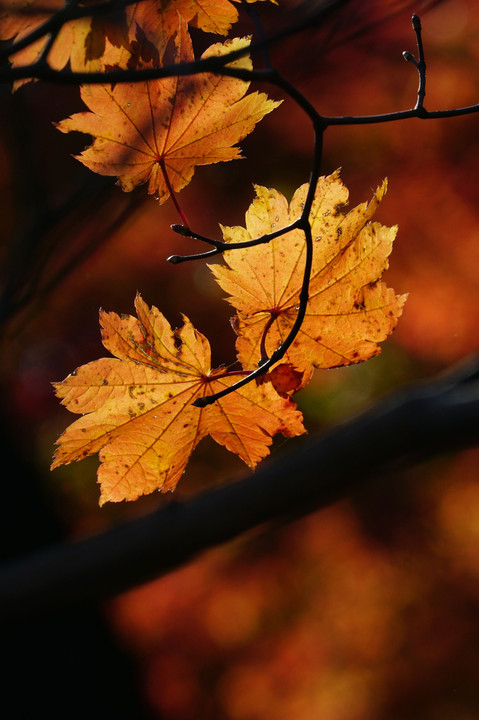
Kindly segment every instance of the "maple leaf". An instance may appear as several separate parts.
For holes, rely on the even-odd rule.
[[[141,67],[151,61],[156,65],[160,64],[169,39],[176,33],[178,25],[178,14],[185,21],[207,32],[226,35],[238,17],[238,12],[229,0],[142,0],[142,2],[130,4],[112,13],[74,19],[62,26],[48,55],[48,61],[51,68],[61,71],[69,62],[73,71],[100,71],[109,66],[124,67]],[[39,27],[53,15],[64,8],[64,0],[3,0],[0,9],[0,40],[20,40]],[[12,66],[19,67],[33,64],[40,59],[50,36],[45,35],[10,57]],[[31,79],[15,81],[15,89]]]
[[[22,39],[41,25],[64,6],[63,0],[3,0],[0,11],[0,40]],[[50,65],[56,69],[62,69],[68,61],[73,40],[71,25],[67,24],[61,28],[53,47],[49,52]],[[32,64],[40,58],[48,40],[48,36],[44,36],[13,55],[11,59],[12,66],[22,66]],[[15,88],[28,81],[27,80],[16,81]],[[40,6],[40,10],[36,12],[36,6]]]
[[[75,19],[63,24],[48,55],[49,66],[56,70],[62,70],[69,61],[73,71],[98,71],[110,66],[125,68],[129,66],[141,67],[153,62],[154,66],[160,64],[168,42],[178,29],[178,13],[188,22],[196,17],[201,28],[200,18],[204,17],[206,31],[226,34],[237,17],[237,10],[226,0],[205,0],[199,3],[194,0],[143,0],[111,13]],[[22,39],[38,28],[53,15],[64,8],[64,0],[3,0],[0,12],[0,40]],[[33,64],[39,60],[50,37],[45,35],[13,55],[11,59],[12,66],[17,67]],[[16,88],[30,79],[26,79],[15,82]]]
[[[150,40],[154,42],[162,36],[171,36],[175,30],[178,13],[185,22],[206,32],[226,35],[238,18],[238,12],[234,5],[228,0],[143,0],[131,7],[131,14],[143,29]]]
[[[79,18],[63,24],[48,54],[48,65],[55,70],[62,70],[69,61],[72,71],[96,71],[104,69],[106,65],[124,65],[129,57],[129,32],[128,19],[124,9],[107,16]],[[19,41],[38,28],[53,15],[64,8],[64,0],[3,0],[0,12],[0,39]],[[40,59],[49,39],[48,33],[11,56],[11,64],[16,68],[36,63]],[[31,80],[28,78],[14,82],[14,90]]]
[[[273,435],[280,432],[289,437],[304,433],[301,414],[290,400],[279,396],[269,384],[251,383],[202,410],[192,405],[195,399],[221,391],[239,379],[222,368],[212,370],[210,366],[210,348],[207,339],[195,329],[186,317],[180,331],[173,332],[168,322],[154,306],[150,309],[138,295],[135,304],[138,318],[100,312],[103,345],[116,357],[100,359],[83,366],[54,387],[63,404],[72,412],[85,414],[67,429],[59,439],[52,469],[98,452],[101,463],[98,474],[101,491],[100,505],[108,501],[132,500],[158,489],[164,492],[174,489],[184,470],[191,453],[200,440],[208,434],[252,467],[268,454]]]
[[[309,218],[313,237],[313,260],[306,316],[297,337],[281,361],[304,373],[304,381],[290,385],[285,377],[280,378],[283,392],[305,386],[314,368],[327,368],[361,362],[380,352],[379,344],[393,331],[407,296],[396,294],[379,279],[388,266],[388,259],[397,230],[370,221],[386,190],[386,182],[379,188],[368,206],[365,202],[344,215],[340,209],[348,200],[348,192],[336,172],[329,176],[320,178]],[[229,250],[225,254],[226,266],[214,265],[210,267],[220,286],[230,294],[229,301],[238,311],[233,325],[238,335],[237,342],[238,357],[245,368],[254,369],[260,360],[262,342],[269,357],[285,339],[297,317],[306,251],[303,231],[291,231],[264,244],[244,249]],[[280,192],[256,186],[257,195],[246,215],[246,227],[223,227],[224,240],[228,242],[241,242],[255,238],[289,224],[300,217],[309,186],[305,185],[297,190],[290,205]]]
[[[238,18],[238,12],[235,6],[228,0],[141,0],[143,1],[131,7],[137,22],[141,25],[150,39],[163,35],[168,34],[172,16],[178,12],[184,21],[197,28],[209,33],[226,35]],[[256,0],[247,0],[251,3]],[[277,0],[272,0],[275,4]]]
[[[177,192],[190,182],[196,166],[241,158],[240,150],[234,145],[247,135],[262,118],[280,104],[267,98],[265,94],[255,92],[245,96],[249,83],[233,78],[204,73],[193,77],[174,77],[144,82],[88,86],[82,88],[82,98],[92,112],[78,113],[56,125],[62,132],[79,131],[90,134],[95,138],[93,144],[79,155],[78,159],[92,170],[100,174],[117,176],[123,190],[129,191],[138,185],[148,182],[148,193],[157,195],[161,203],[169,197],[170,187]],[[182,21],[176,39],[177,61],[193,61],[193,52],[186,26]],[[249,39],[236,39],[211,46],[201,57],[223,54],[247,46]],[[251,67],[249,56],[231,64],[240,67]]]

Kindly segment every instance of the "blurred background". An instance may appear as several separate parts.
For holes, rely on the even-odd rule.
[[[12,630],[3,647],[10,664],[4,688],[17,698],[11,718],[31,717],[32,708],[48,707],[51,718],[95,717],[217,720],[477,720],[479,709],[479,452],[469,451],[376,479],[344,501],[294,523],[259,530],[213,551],[179,571],[120,596],[98,609]],[[83,134],[61,135],[52,124],[83,108],[77,89],[30,82],[12,95],[8,86],[0,87],[0,230],[3,291],[0,299],[3,480],[2,557],[25,554],[51,541],[84,538],[154,510],[172,499],[156,493],[134,503],[98,507],[97,458],[49,472],[54,442],[74,417],[59,406],[50,386],[82,364],[107,354],[100,343],[98,309],[132,314],[136,290],[177,326],[183,311],[212,342],[215,364],[234,360],[234,336],[229,324],[230,311],[204,263],[167,264],[168,255],[198,251],[196,244],[171,232],[169,224],[179,221],[172,203],[161,206],[142,189],[126,195],[109,179],[92,174],[72,157],[87,144]],[[328,128],[325,138],[323,174],[341,167],[352,207],[368,199],[386,175],[390,186],[376,219],[400,228],[385,280],[399,293],[410,293],[403,316],[381,355],[360,366],[319,372],[298,398],[310,436],[361,410],[386,393],[433,376],[479,348],[479,117],[471,115],[453,119]],[[402,50],[417,51],[409,16],[420,12],[428,71],[425,107],[433,111],[479,102],[479,3],[475,0],[445,0],[439,3],[354,0],[325,24],[283,41],[271,49],[272,62],[325,115],[388,113],[415,105],[418,73],[401,57]],[[241,144],[245,160],[198,169],[179,199],[195,231],[220,238],[218,224],[242,224],[256,183],[277,188],[289,197],[309,176],[313,138],[308,120],[288,99]],[[207,438],[199,445],[175,494],[176,501],[246,475],[241,461]],[[280,6],[258,5],[266,29],[282,24],[282,12],[301,12],[294,3],[280,0]],[[272,448],[273,460],[296,441],[279,439]],[[234,29],[236,35],[252,32],[247,17]],[[217,39],[197,37],[199,48]],[[278,91],[260,87],[278,100]]]

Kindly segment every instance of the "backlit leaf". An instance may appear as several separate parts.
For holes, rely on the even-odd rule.
[[[95,71],[104,69],[106,65],[120,65],[126,63],[130,56],[128,35],[130,31],[126,10],[107,15],[81,18],[65,23],[61,28],[48,54],[48,65],[55,70],[63,70],[69,61],[72,71]],[[0,39],[20,41],[37,29],[65,6],[63,0],[4,0],[0,13]],[[21,67],[36,63],[41,57],[50,37],[46,34],[11,56],[12,67]],[[14,87],[18,88],[29,79],[15,81]]]
[[[314,368],[326,368],[360,362],[380,352],[379,344],[393,331],[407,296],[398,296],[379,279],[388,266],[388,259],[397,230],[370,221],[386,190],[386,182],[379,188],[368,205],[362,204],[345,214],[340,209],[348,200],[347,190],[336,173],[320,179],[310,217],[313,239],[313,263],[306,316],[298,336],[282,361],[305,373],[305,383]],[[226,266],[215,265],[211,268],[219,284],[230,295],[228,299],[237,311],[236,324],[238,357],[245,368],[255,369],[261,356],[261,344],[263,340],[268,356],[285,340],[297,316],[305,256],[305,240],[302,230],[294,230],[263,245],[225,252]],[[246,228],[223,228],[225,241],[237,242],[248,240],[287,225],[300,216],[307,192],[306,184],[297,190],[290,205],[281,193],[261,187],[256,188],[257,195],[246,215]],[[282,378],[282,388],[288,387]]]
[[[143,0],[111,13],[75,19],[62,25],[48,56],[49,65],[56,70],[62,70],[69,60],[73,71],[97,71],[109,66],[128,67],[134,55],[134,67],[145,65],[144,46],[139,48],[138,37],[142,36],[151,48],[149,59],[160,65],[168,40],[176,33],[179,16],[186,22],[207,32],[226,35],[238,18],[238,10],[229,0]],[[0,9],[0,40],[20,40],[38,28],[54,14],[64,8],[64,0],[3,0]],[[39,60],[48,40],[48,33],[13,55],[11,61],[13,66],[18,67],[32,64]],[[17,87],[28,80],[16,82]]]
[[[116,357],[97,360],[81,367],[62,382],[54,385],[57,395],[71,412],[84,414],[60,436],[52,468],[99,452],[101,464],[98,474],[101,491],[101,504],[107,501],[132,500],[158,489],[164,492],[175,488],[195,447],[202,438],[208,435],[253,467],[268,454],[273,435],[280,432],[289,437],[304,432],[301,415],[290,400],[279,396],[270,384],[250,383],[202,410],[192,405],[195,399],[218,392],[238,380],[238,376],[226,372],[224,368],[211,370],[209,343],[185,317],[183,328],[174,332],[162,314],[155,307],[150,310],[138,295],[135,302],[138,318],[101,312],[102,342]]]
[[[82,89],[82,98],[91,111],[76,114],[56,125],[62,132],[79,131],[94,136],[94,143],[77,158],[92,170],[100,174],[117,176],[123,190],[128,191],[141,184],[148,183],[148,192],[157,195],[161,203],[169,197],[168,181],[174,191],[178,191],[190,182],[196,166],[241,158],[240,149],[234,145],[253,130],[256,123],[280,103],[269,100],[265,94],[255,92],[245,96],[249,83],[233,78],[204,73],[191,77],[175,77],[143,82],[87,86]],[[185,23],[181,23],[176,39],[176,62],[194,60],[191,42]],[[222,54],[245,46],[250,42],[246,39],[236,39],[210,47],[202,57]],[[231,65],[251,68],[250,58],[242,58]]]

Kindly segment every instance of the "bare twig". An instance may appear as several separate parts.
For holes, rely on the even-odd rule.
[[[172,228],[181,235],[194,238],[212,246],[211,250],[186,256],[174,255],[168,258],[169,262],[176,264],[190,260],[209,258],[224,252],[266,243],[295,229],[301,229],[305,235],[306,253],[303,280],[297,317],[286,339],[268,358],[265,351],[266,332],[261,340],[262,356],[258,368],[222,392],[195,401],[195,405],[203,407],[251,382],[265,373],[284,356],[299,332],[307,310],[309,281],[312,262],[312,243],[309,216],[320,173],[323,138],[325,130],[330,126],[375,124],[413,118],[425,119],[455,117],[479,111],[479,104],[450,110],[428,111],[424,108],[426,81],[426,65],[422,40],[421,25],[418,15],[413,15],[412,24],[416,37],[418,56],[417,60],[409,51],[403,54],[406,60],[416,67],[418,74],[417,102],[412,109],[371,116],[347,116],[329,117],[321,115],[303,94],[271,65],[268,53],[269,46],[280,38],[285,37],[285,31],[266,37],[258,18],[254,20],[260,38],[253,44],[225,54],[185,63],[180,63],[164,67],[129,70],[113,70],[102,72],[84,72],[58,71],[50,68],[45,61],[48,53],[44,52],[39,61],[28,67],[9,69],[10,79],[34,77],[58,83],[73,84],[81,82],[94,83],[143,81],[174,76],[189,76],[206,72],[248,81],[263,81],[283,91],[310,119],[314,134],[314,146],[310,179],[306,201],[300,217],[291,224],[271,233],[240,243],[227,243],[204,236],[192,230],[175,197],[169,182],[164,161],[161,166],[174,203],[184,225],[176,225]],[[75,0],[71,0],[60,13],[60,19],[47,30],[50,34],[49,49],[63,22],[85,15],[85,8],[77,6]],[[260,70],[232,67],[231,63],[255,51],[263,52],[264,68]],[[315,14],[315,19],[324,18],[335,7],[346,4],[347,0],[326,0]],[[287,34],[304,31],[308,25],[302,19],[287,30]],[[106,11],[108,3],[87,7],[96,13]],[[14,51],[18,50],[18,44],[13,43]],[[48,22],[55,20],[55,15]]]

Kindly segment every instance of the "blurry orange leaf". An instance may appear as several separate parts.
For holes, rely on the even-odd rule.
[[[206,32],[211,33],[226,35],[238,18],[238,12],[231,0],[143,0],[132,7],[136,22],[143,28],[150,40],[165,34],[170,24],[173,14],[179,13],[182,19],[189,24]],[[256,0],[247,0],[252,3]]]
[[[149,39],[154,42],[156,38],[166,35],[171,36],[171,29],[177,21],[177,13],[186,22],[206,32],[226,35],[238,18],[238,12],[229,0],[144,0],[132,6],[131,12],[138,24],[142,27]]]
[[[94,71],[103,69],[107,64],[121,64],[121,58],[125,57],[125,63],[129,55],[128,20],[125,9],[107,15],[79,18],[63,24],[48,54],[48,64],[55,70],[62,70],[69,61],[72,71]],[[64,7],[64,0],[4,0],[1,5],[0,14],[0,40],[14,39],[19,41],[38,28],[53,15]],[[11,56],[13,67],[21,67],[35,63],[39,60],[49,39],[48,33]],[[14,82],[16,88],[29,80],[21,80]]]
[[[240,149],[233,146],[254,129],[255,124],[280,103],[269,100],[265,94],[255,92],[245,96],[249,83],[233,78],[204,73],[193,77],[174,77],[144,82],[86,86],[82,90],[82,98],[92,112],[78,113],[56,125],[63,132],[80,131],[94,136],[94,143],[77,158],[92,170],[100,174],[117,176],[123,190],[128,191],[141,184],[148,183],[148,192],[158,195],[160,202],[164,202],[170,193],[165,175],[174,191],[178,191],[190,182],[196,166],[241,158]],[[176,41],[176,62],[193,60],[191,41],[185,24],[181,22]],[[220,55],[248,45],[248,39],[235,39],[222,44],[213,45],[202,56]],[[250,58],[243,58],[231,64],[240,67],[251,67]]]
[[[143,0],[111,13],[75,19],[63,25],[49,53],[48,60],[51,67],[57,70],[63,69],[69,60],[73,71],[94,71],[104,69],[106,65],[126,67],[132,54],[136,54],[134,63],[135,67],[142,65],[145,44],[150,43],[153,58],[159,64],[169,39],[174,35],[177,29],[179,15],[185,20],[208,32],[226,34],[238,17],[237,9],[227,0]],[[0,10],[0,40],[20,40],[38,28],[54,14],[65,7],[63,0],[3,0]],[[49,38],[48,33],[12,56],[12,66],[23,66],[35,63],[40,57]],[[138,42],[138,35],[145,36],[143,42]]]
[[[252,382],[202,410],[192,405],[195,399],[221,391],[239,379],[222,368],[211,370],[209,343],[185,317],[182,329],[173,332],[163,315],[155,307],[149,309],[138,295],[135,304],[138,318],[102,312],[100,316],[103,343],[116,357],[99,359],[81,367],[61,382],[54,385],[57,394],[68,409],[83,416],[71,425],[59,439],[52,468],[99,453],[101,463],[97,479],[101,486],[101,504],[110,501],[132,500],[158,489],[164,492],[175,488],[195,447],[202,438],[208,435],[253,467],[268,454],[273,435],[280,432],[289,437],[303,433],[301,414],[290,400],[280,397],[270,385]]]
[[[393,331],[407,296],[398,296],[379,279],[388,266],[388,258],[397,229],[369,222],[386,190],[386,182],[378,189],[369,205],[363,204],[344,214],[339,209],[347,202],[348,192],[337,173],[320,178],[310,217],[314,245],[313,263],[306,316],[298,336],[282,361],[305,373],[305,384],[314,368],[326,368],[360,362],[380,352],[377,343],[382,341]],[[229,301],[238,311],[235,320],[238,356],[244,368],[255,368],[261,356],[262,339],[269,355],[284,341],[297,316],[305,256],[305,240],[302,230],[294,230],[263,245],[225,252],[226,266],[214,265],[211,269],[222,288],[230,294]],[[244,241],[263,235],[288,224],[300,216],[307,192],[306,184],[297,190],[289,207],[285,198],[278,191],[256,187],[257,196],[246,214],[246,227],[222,228],[226,242]],[[284,376],[281,380],[282,391],[287,388]]]
[[[1,4],[0,15],[0,40],[9,40],[14,38],[19,41],[36,29],[64,6],[63,0],[6,0]],[[50,51],[49,58],[51,66],[56,69],[62,69],[68,61],[73,45],[72,24],[67,24],[61,28],[53,47]],[[11,58],[12,66],[23,66],[31,64],[39,60],[48,40],[48,34],[16,53]],[[26,81],[17,82],[17,87]],[[36,11],[38,5],[41,9]],[[85,23],[81,23],[82,28]]]
[[[205,32],[226,35],[238,18],[237,8],[228,0],[142,0],[111,12],[71,20],[62,26],[48,54],[48,63],[54,70],[62,70],[69,61],[72,71],[100,71],[108,66],[127,67],[140,67],[151,62],[155,65],[160,65],[169,39],[176,33],[179,18]],[[0,40],[21,40],[38,28],[57,12],[64,9],[64,0],[3,0],[0,7]],[[48,33],[11,56],[12,66],[21,67],[36,63],[41,57],[49,38]],[[16,80],[15,89],[30,80]],[[93,0],[89,4],[94,5],[102,0]]]

